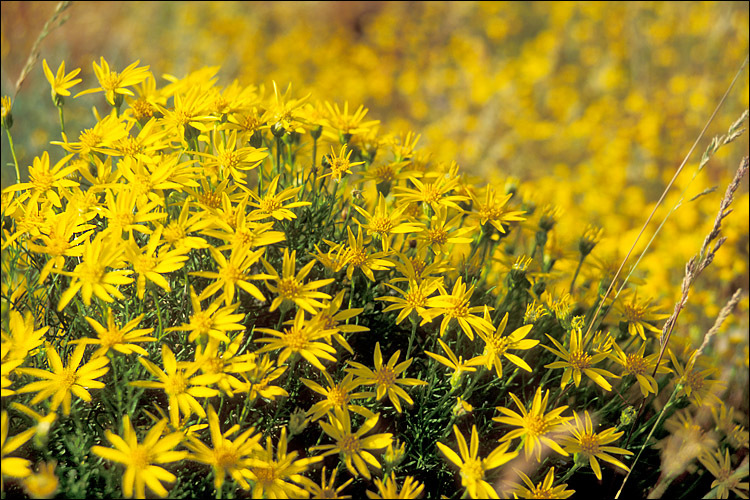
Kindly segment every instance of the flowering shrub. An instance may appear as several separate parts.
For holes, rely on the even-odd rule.
[[[363,105],[312,97],[290,85],[217,84],[218,67],[201,67],[183,77],[158,78],[138,60],[121,70],[103,58],[93,62],[93,77],[42,61],[62,135],[32,160],[24,183],[13,151],[17,182],[2,190],[2,469],[4,494],[87,496],[262,497],[514,497],[625,496],[747,493],[747,340],[743,357],[721,360],[730,349],[721,328],[744,292],[734,293],[696,343],[677,320],[694,282],[723,252],[743,235],[729,210],[747,168],[747,157],[712,210],[708,228],[693,245],[675,310],[658,292],[671,286],[643,258],[644,274],[619,273],[618,218],[601,217],[613,225],[586,225],[597,218],[562,210],[556,198],[544,196],[546,182],[482,181],[447,156],[423,149],[419,132],[388,132]],[[708,146],[698,169],[742,137],[747,111]],[[86,100],[101,102],[80,132],[66,125],[65,113]],[[13,148],[13,102],[3,97],[3,127]],[[704,193],[689,201],[686,183],[665,208],[706,200]],[[700,214],[687,208],[665,223],[661,239],[680,216]],[[739,387],[742,397],[723,400],[728,387]],[[730,275],[746,277],[746,262]],[[632,212],[645,221],[648,213],[642,206]],[[85,77],[87,90],[73,90]]]

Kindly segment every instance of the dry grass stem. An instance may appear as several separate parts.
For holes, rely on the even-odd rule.
[[[35,41],[27,60],[15,85],[16,89],[14,95],[14,100],[21,86],[32,69],[39,59],[41,42],[57,27],[61,26],[67,21],[67,17],[60,18],[61,14],[71,5],[72,1],[60,1],[57,5],[55,10],[50,18],[48,19],[39,35]]]

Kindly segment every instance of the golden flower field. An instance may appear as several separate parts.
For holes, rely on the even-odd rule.
[[[748,288],[748,20],[746,3],[514,2],[2,2],[2,149],[0,323],[2,330],[2,496],[41,498],[119,497],[224,498],[748,498]]]

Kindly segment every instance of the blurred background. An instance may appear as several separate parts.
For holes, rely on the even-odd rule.
[[[620,260],[748,54],[748,11],[746,2],[86,2],[74,2],[64,13],[68,20],[41,42],[39,60],[18,90],[15,85],[42,27],[55,9],[55,2],[3,2],[2,7],[2,94],[13,97],[13,135],[22,171],[47,148],[53,162],[63,154],[48,141],[60,139],[58,119],[40,61],[45,57],[54,72],[63,59],[68,72],[80,66],[83,80],[72,93],[98,86],[91,65],[103,56],[116,71],[137,60],[151,69],[161,86],[164,73],[181,77],[204,66],[220,66],[218,85],[228,85],[235,77],[243,85],[264,85],[268,93],[274,79],[282,89],[291,82],[294,95],[369,108],[368,118],[381,120],[381,131],[421,133],[420,145],[435,161],[456,162],[480,182],[491,181],[515,187],[540,208],[550,203],[562,211],[550,247],[561,255],[573,251],[587,223],[603,226],[605,240],[596,251],[604,266]],[[722,195],[749,146],[747,133],[734,144],[724,147],[686,189],[685,200],[713,187],[717,189],[676,211],[639,267],[638,275],[647,279],[643,294],[664,302],[664,311],[671,311],[687,261],[699,248],[712,224]],[[748,289],[748,183],[746,177],[723,231],[728,240],[701,286],[690,297],[697,310],[687,321],[710,325],[724,302],[738,286]],[[748,71],[746,67],[659,215],[663,216],[677,203],[711,137],[725,132],[748,106]],[[91,106],[107,110],[102,93],[66,102],[66,128],[73,141],[83,128],[92,127]],[[15,182],[6,136],[2,134],[2,185]],[[747,299],[740,306],[746,317]]]

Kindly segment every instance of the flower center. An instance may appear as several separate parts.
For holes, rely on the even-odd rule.
[[[279,293],[282,297],[293,299],[299,297],[302,290],[302,286],[293,278],[285,278],[279,281],[278,287]]]
[[[434,244],[442,245],[446,243],[448,238],[447,232],[441,228],[437,228],[429,230],[427,235],[429,240]]]
[[[271,465],[267,467],[255,467],[251,468],[252,472],[257,476],[257,482],[263,485],[269,485],[273,483],[278,476],[276,471],[275,462],[271,462]]]
[[[643,357],[633,354],[628,354],[626,357],[626,370],[630,373],[634,375],[642,375],[648,370],[648,365]]]
[[[150,455],[148,449],[139,443],[131,452],[131,462],[134,466],[137,471],[145,471],[150,464]]]
[[[328,392],[328,399],[330,403],[338,407],[342,407],[349,402],[349,395],[347,391],[341,389],[340,385],[334,385]]]
[[[591,356],[586,353],[582,351],[571,351],[570,354],[569,363],[576,369],[580,370],[591,367]]]
[[[194,314],[191,318],[190,322],[190,326],[195,330],[201,335],[208,334],[212,326],[213,322],[209,314],[205,311],[199,311]]]
[[[549,427],[547,423],[542,418],[537,415],[531,414],[527,414],[524,418],[524,426],[530,436],[539,436],[543,435],[547,432]]]
[[[102,137],[92,129],[86,129],[80,134],[79,139],[82,144],[88,148],[93,148],[100,144]]]
[[[461,474],[462,478],[465,483],[473,483],[482,480],[484,470],[480,459],[472,458],[467,458],[461,469]]]
[[[358,436],[351,434],[347,434],[339,441],[338,446],[345,454],[350,455],[357,453],[361,450],[361,444]]]
[[[306,330],[303,328],[300,329],[296,328],[291,328],[286,330],[285,341],[288,347],[292,350],[296,352],[303,350],[307,345],[307,337]]]
[[[387,235],[391,231],[393,227],[393,223],[391,219],[387,217],[374,217],[371,221],[370,225],[373,231],[379,233],[383,235]]]
[[[422,194],[422,198],[425,202],[430,203],[437,203],[440,199],[440,193],[437,187],[433,184],[425,184]]]
[[[184,393],[187,387],[187,381],[182,373],[176,373],[171,376],[166,384],[165,391],[167,394],[176,396]]]
[[[222,444],[220,444],[215,447],[214,452],[215,463],[220,467],[225,469],[231,468],[236,466],[239,458],[237,452],[233,449]]]
[[[282,206],[280,202],[274,198],[264,198],[259,204],[262,211],[270,214],[277,210]]]
[[[100,335],[101,345],[104,347],[110,348],[115,345],[121,343],[123,338],[123,334],[121,330],[117,328],[108,329]]]
[[[33,175],[31,180],[33,185],[40,191],[44,192],[50,189],[54,180],[54,175],[47,171],[37,172]]]
[[[596,455],[599,451],[599,446],[598,439],[596,435],[588,434],[584,434],[579,441],[582,452],[583,453],[590,456]]]
[[[392,387],[395,383],[396,377],[395,373],[389,366],[385,365],[375,372],[376,383],[383,386],[387,388]]]
[[[233,283],[243,279],[245,275],[241,271],[231,264],[228,264],[222,271],[220,275],[226,282]]]
[[[367,259],[367,254],[364,249],[350,249],[350,261],[351,265],[357,268],[361,266],[366,263]]]

